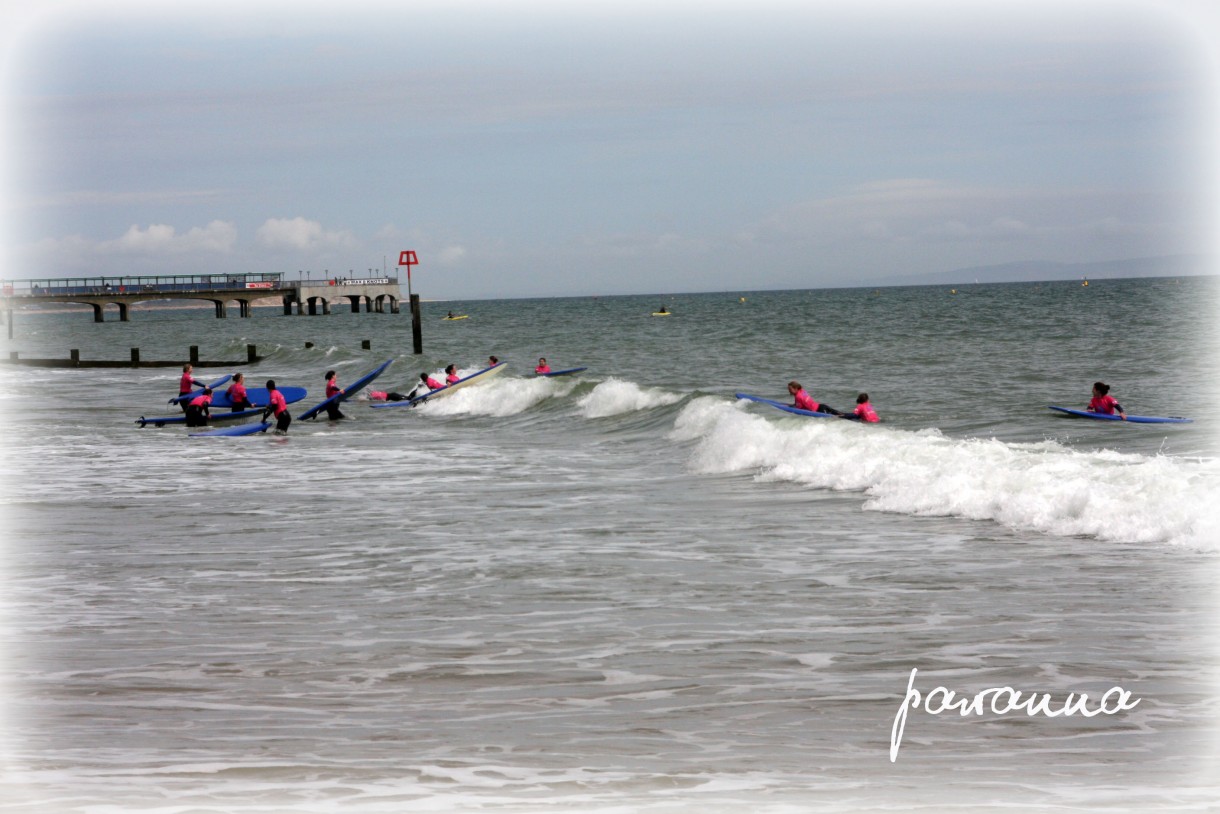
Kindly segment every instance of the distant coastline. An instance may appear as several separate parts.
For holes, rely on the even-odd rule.
[[[1066,280],[1206,276],[1220,273],[1220,258],[1206,255],[1174,255],[1167,256],[1080,263],[1029,261],[961,268],[952,271],[875,279],[860,282],[860,286],[901,286],[1017,282],[1048,282]]]

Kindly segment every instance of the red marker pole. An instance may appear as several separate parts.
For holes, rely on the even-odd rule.
[[[413,352],[418,355],[423,353],[422,340],[422,323],[419,299],[418,295],[414,295],[411,288],[411,267],[419,263],[415,251],[405,250],[400,253],[399,266],[406,266],[408,279],[408,291],[412,320]]]

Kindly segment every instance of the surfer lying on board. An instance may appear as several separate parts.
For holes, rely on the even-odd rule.
[[[336,395],[346,392],[337,385],[337,374],[335,370],[330,370],[325,374],[326,382],[325,398],[329,399]],[[347,418],[340,410],[337,402],[328,404],[326,408],[329,420],[338,420]]]
[[[179,397],[184,396],[190,393],[194,386],[205,387],[204,383],[194,379],[192,375],[193,365],[187,362],[183,367],[183,373],[180,379],[179,392]],[[185,413],[188,406],[188,400],[179,401]]]
[[[426,372],[420,373],[420,384],[407,395],[406,399],[411,399],[425,395],[429,392],[442,389],[446,386],[435,380]]]
[[[281,435],[286,434],[292,419],[287,407],[286,401],[282,393],[276,389],[276,384],[274,380],[268,380],[265,387],[269,392],[269,404],[262,415],[262,420],[264,421],[273,413],[277,420],[276,433]]]
[[[1120,404],[1109,394],[1110,386],[1102,381],[1094,382],[1092,393],[1092,398],[1086,410],[1090,412],[1112,415],[1117,411],[1122,420],[1126,420],[1125,412]]]
[[[226,395],[232,406],[231,408],[232,412],[237,412],[244,409],[252,409],[254,406],[249,400],[244,382],[244,373],[234,373],[232,383],[226,391]]]
[[[852,414],[845,414],[841,416],[846,419],[858,420],[867,423],[875,423],[881,421],[871,404],[867,393],[860,393],[856,401],[857,405]]]
[[[794,398],[793,407],[813,412],[819,412],[843,416],[842,412],[826,404],[817,402],[807,393],[799,382],[793,380],[788,383],[788,391]]]
[[[455,383],[461,379],[458,373],[458,370],[455,364],[450,364],[445,368],[446,378],[446,383],[451,384]]]
[[[210,415],[210,407],[213,391],[210,387],[205,387],[202,394],[190,400],[185,409],[185,424],[189,427],[206,426]]]
[[[540,375],[550,373],[551,369],[545,358],[541,357],[538,362],[538,364],[535,369],[535,374]]]

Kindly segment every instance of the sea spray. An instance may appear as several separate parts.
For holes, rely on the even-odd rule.
[[[1060,536],[1086,536],[1102,540],[1177,544],[1208,550],[1220,549],[1213,496],[1220,482],[1220,467],[1215,460],[1070,449],[1054,441],[1015,443],[986,438],[952,439],[935,430],[912,431],[851,423],[838,419],[769,419],[745,412],[742,405],[703,397],[689,404],[677,417],[671,439],[697,441],[688,464],[695,473],[753,472],[757,480],[793,482],[821,489],[860,491],[866,496],[863,509],[921,516],[954,516],[977,520],[991,520],[1012,528],[1036,530]]]

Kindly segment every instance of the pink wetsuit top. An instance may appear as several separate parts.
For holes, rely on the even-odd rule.
[[[287,404],[285,399],[281,392],[277,389],[270,392],[269,406],[273,409],[273,414],[277,417],[287,409]]]
[[[211,395],[204,394],[194,398],[190,402],[190,406],[200,407],[201,406],[210,405],[212,399]]]
[[[327,381],[325,394],[328,399],[341,392],[341,388],[339,388],[333,379]]]
[[[180,394],[185,394],[191,391],[194,383],[194,379],[189,371],[183,373],[180,382]]]
[[[243,383],[235,382],[227,389],[226,393],[230,402],[236,405],[244,403],[247,399],[247,392]]]
[[[426,386],[432,390],[443,389],[444,385],[438,382],[434,378],[428,377],[425,382]]]
[[[460,377],[456,374],[447,374],[446,380],[448,384],[452,384],[459,381]]]
[[[541,365],[535,368],[535,374],[543,374],[550,373],[551,369],[549,365]]]
[[[1088,407],[1088,411],[1112,415],[1114,414],[1118,403],[1113,397],[1108,394],[1101,397],[1093,397],[1090,402]]]
[[[800,409],[817,412],[819,405],[803,388],[796,393],[794,398],[796,407]]]
[[[858,405],[853,412],[857,416],[864,422],[872,423],[879,422],[879,418],[869,401]]]

